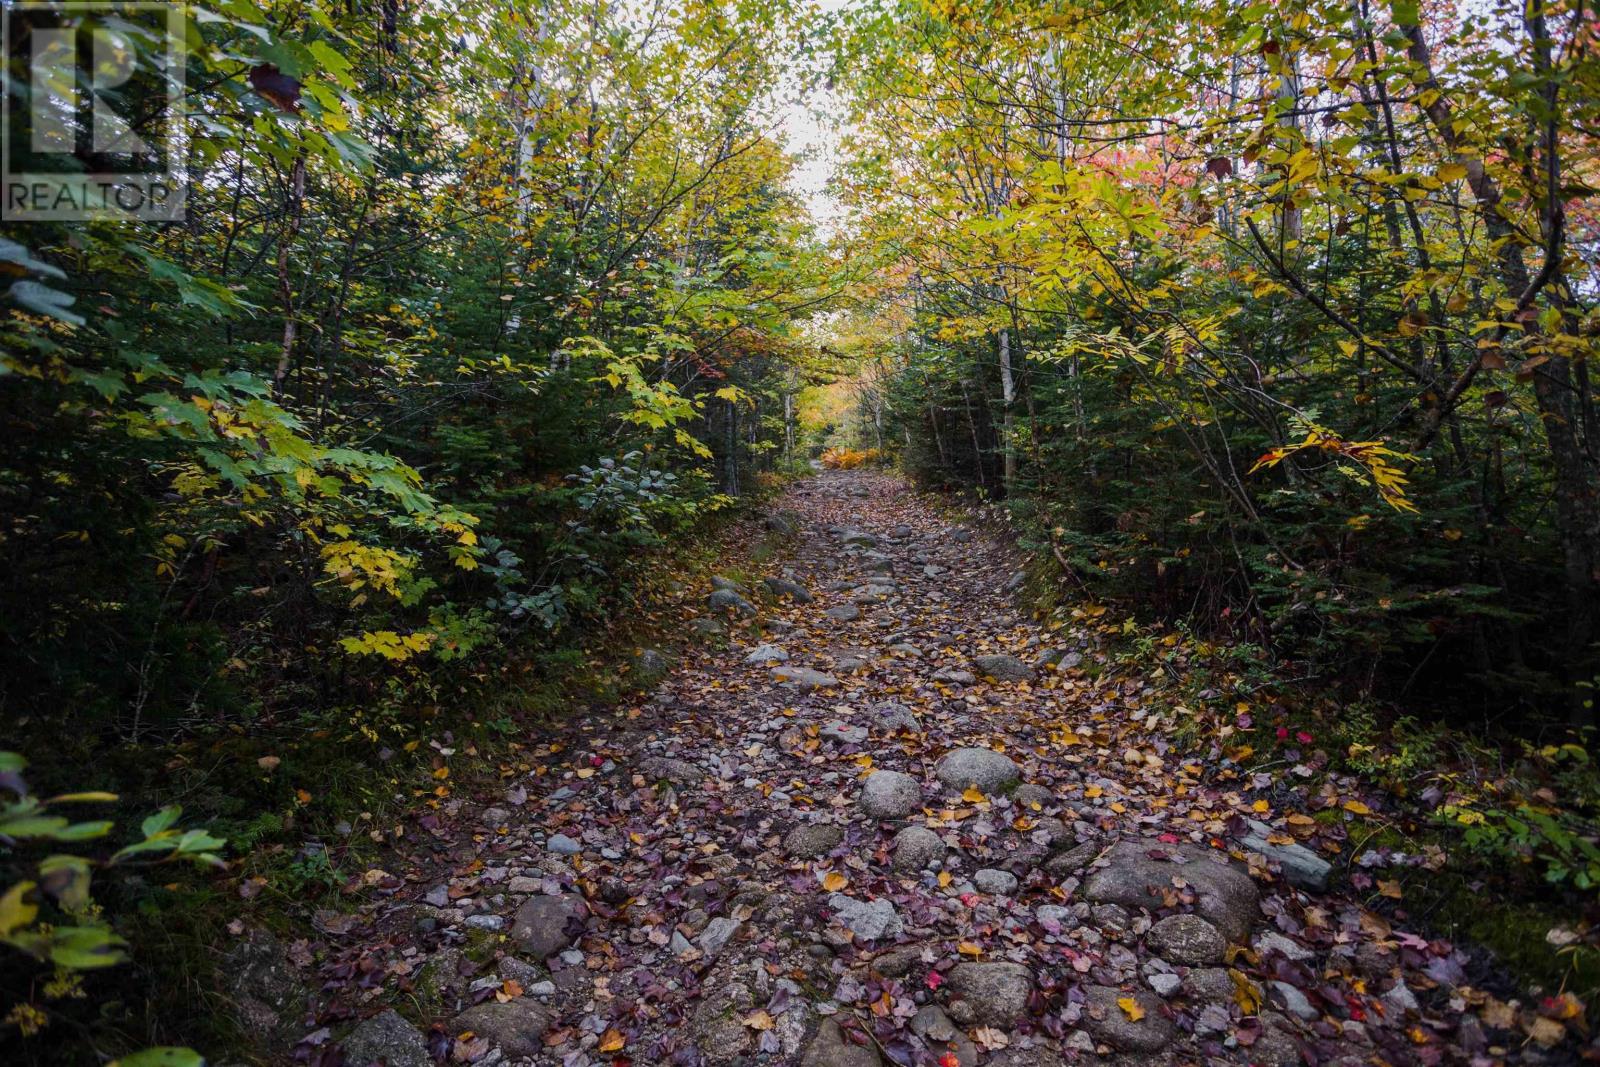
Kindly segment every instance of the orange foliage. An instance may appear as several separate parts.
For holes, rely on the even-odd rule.
[[[857,450],[853,449],[827,449],[820,456],[821,463],[829,469],[842,470],[853,469],[864,465],[878,463],[882,457],[880,450],[876,449]]]

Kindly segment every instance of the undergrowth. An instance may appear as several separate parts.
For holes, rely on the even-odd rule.
[[[696,536],[658,550],[638,569],[630,592],[584,628],[570,630],[559,645],[508,650],[505,660],[463,677],[401,669],[377,703],[310,706],[271,729],[197,731],[160,749],[107,746],[90,736],[61,733],[46,719],[33,720],[19,742],[39,754],[32,778],[39,789],[84,785],[84,767],[95,768],[93,786],[117,791],[119,812],[180,800],[190,821],[227,840],[230,868],[220,877],[165,871],[108,881],[100,903],[133,952],[126,965],[86,978],[83,996],[53,1003],[44,1040],[7,1028],[2,1045],[5,1063],[75,1064],[153,1045],[186,1044],[214,1057],[225,1051],[253,1059],[266,1054],[233,1009],[221,963],[247,929],[263,929],[286,939],[303,936],[308,916],[346,910],[361,879],[404,834],[407,813],[497,785],[496,768],[513,759],[518,738],[582,710],[610,705],[634,688],[629,666],[641,646],[670,651],[681,602],[714,571],[755,580],[778,550],[775,536],[730,538],[726,531],[780,484],[774,479],[736,511],[724,512]],[[16,1002],[34,976],[19,966],[3,978],[8,1001]],[[475,758],[446,762],[456,752]]]

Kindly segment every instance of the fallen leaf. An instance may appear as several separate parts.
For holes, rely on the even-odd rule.
[[[598,1046],[599,1050],[603,1052],[613,1052],[621,1050],[626,1045],[626,1040],[618,1030],[612,1028],[605,1031]]]
[[[1259,988],[1239,970],[1230,967],[1227,972],[1235,987],[1234,999],[1244,1014],[1255,1015],[1262,1004],[1262,996]]]
[[[1131,1022],[1137,1022],[1144,1018],[1145,1012],[1133,997],[1120,997],[1116,1002]]]

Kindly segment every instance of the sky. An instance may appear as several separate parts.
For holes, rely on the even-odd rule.
[[[812,91],[804,102],[799,101],[799,86],[795,85],[786,89],[785,96],[791,98],[783,105],[781,128],[790,151],[802,156],[802,161],[791,177],[791,186],[806,200],[813,218],[824,231],[829,230],[842,213],[838,201],[829,190],[829,180],[839,161],[838,133],[829,117],[840,113],[840,101],[832,90],[820,87]],[[853,0],[815,0],[815,9],[828,14],[837,13],[852,5]]]

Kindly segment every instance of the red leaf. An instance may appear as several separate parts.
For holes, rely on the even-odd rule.
[[[251,69],[248,77],[253,90],[285,112],[297,112],[300,107],[299,101],[301,84],[298,80],[284,74],[273,64],[260,64]]]

